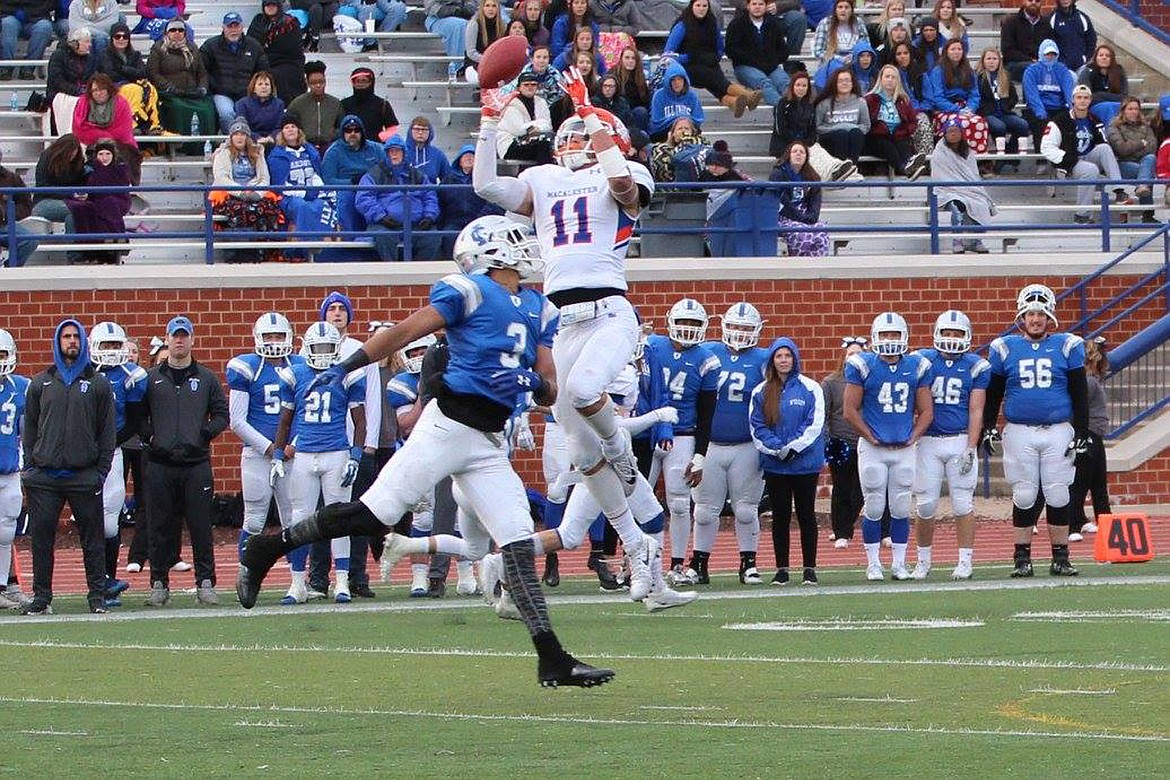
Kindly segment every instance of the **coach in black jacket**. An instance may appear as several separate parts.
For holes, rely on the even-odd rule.
[[[108,380],[90,364],[84,327],[75,319],[66,319],[57,326],[53,344],[54,365],[32,378],[27,392],[22,437],[24,464],[22,481],[27,497],[33,562],[33,601],[24,609],[25,614],[50,614],[55,537],[62,508],[68,501],[77,525],[82,548],[90,612],[105,613],[105,560],[103,484],[111,466],[116,440],[114,401]]]
[[[209,443],[228,427],[229,408],[218,377],[208,369],[192,359],[193,325],[186,316],[172,318],[167,327],[168,360],[148,372],[148,385],[142,411],[146,416],[139,422],[139,434],[146,448],[148,463],[147,487],[150,510],[150,559],[152,590],[147,606],[164,606],[169,600],[169,568],[172,564],[180,517],[186,517],[193,552],[197,602],[217,605],[213,543],[210,516],[212,492],[212,473],[209,458]]]
[[[736,79],[741,84],[750,89],[762,91],[762,101],[771,106],[776,106],[788,84],[789,76],[781,66],[788,58],[785,27],[777,16],[766,12],[765,0],[748,0],[744,8],[738,11],[727,27],[725,34],[725,53],[732,62]]]

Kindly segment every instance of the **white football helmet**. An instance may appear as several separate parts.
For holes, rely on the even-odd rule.
[[[104,321],[96,324],[89,334],[89,350],[91,362],[97,366],[114,367],[122,365],[129,361],[129,353],[127,345],[128,338],[124,329],[116,323],[108,321]],[[114,347],[102,347],[109,344],[116,344]]]
[[[277,359],[286,357],[292,353],[293,347],[293,331],[289,320],[282,314],[275,312],[269,312],[260,316],[256,321],[253,328],[253,332],[255,347],[255,353],[261,357]],[[281,341],[265,341],[265,335],[274,334],[281,334]]]
[[[483,273],[492,268],[509,268],[517,271],[523,279],[533,278],[543,267],[539,247],[531,227],[500,215],[490,215],[478,218],[465,226],[456,239],[453,249],[453,257],[462,272],[469,275]]]
[[[310,367],[320,370],[328,368],[338,361],[340,354],[340,347],[342,339],[339,331],[331,324],[323,321],[312,324],[305,333],[302,339],[302,353]]]
[[[731,306],[723,316],[721,322],[722,340],[725,345],[734,350],[742,350],[757,346],[764,322],[757,309],[751,303],[741,302]]]
[[[1024,287],[1019,293],[1017,299],[1017,313],[1016,318],[1018,322],[1029,311],[1040,311],[1047,315],[1055,328],[1059,326],[1058,320],[1055,313],[1057,302],[1055,293],[1047,286],[1040,284],[1031,284]]]
[[[559,164],[571,170],[577,170],[596,163],[596,154],[592,147],[592,140],[585,128],[585,120],[575,114],[563,121],[558,131],[554,143],[554,156]],[[623,122],[609,111],[596,107],[594,111],[624,156],[628,156],[632,149],[629,133]]]
[[[961,311],[952,309],[944,312],[937,318],[934,328],[934,346],[940,353],[957,354],[965,353],[970,349],[972,337],[972,330],[969,318]],[[964,334],[960,337],[946,336],[942,334],[942,330],[960,330]]]
[[[895,312],[885,312],[874,318],[871,330],[871,348],[876,354],[890,356],[899,356],[907,353],[909,340],[908,327],[904,318]],[[898,333],[897,338],[880,338],[879,333]]]
[[[412,374],[419,374],[421,371],[426,349],[437,342],[436,335],[428,334],[409,343],[398,351],[397,356],[406,371]],[[417,355],[410,356],[410,352],[418,351]]]
[[[689,298],[683,298],[674,304],[667,315],[668,337],[672,340],[684,346],[692,346],[703,342],[706,338],[706,334],[709,318],[705,308],[696,300]]]
[[[13,373],[17,364],[17,349],[15,341],[11,334],[6,330],[0,328],[0,363],[0,376],[6,376]]]

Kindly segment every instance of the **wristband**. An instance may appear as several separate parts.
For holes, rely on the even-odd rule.
[[[349,456],[350,460],[359,461],[361,460],[363,453],[362,447],[358,446],[354,446],[349,449]]]
[[[584,121],[584,127],[586,132],[591,136],[597,132],[606,132],[606,129],[592,106],[583,106],[578,109],[578,114]]]
[[[700,471],[704,469],[705,456],[701,454],[696,453],[692,456],[691,463],[691,468],[692,472],[696,471]]]
[[[361,347],[338,364],[344,370],[347,375],[368,365],[371,361],[363,346]]]
[[[272,456],[273,460],[283,462],[285,459],[285,451],[283,447],[278,448],[274,446]]]
[[[619,148],[615,145],[596,153],[596,158],[600,168],[607,179],[630,177],[631,173],[626,159]]]

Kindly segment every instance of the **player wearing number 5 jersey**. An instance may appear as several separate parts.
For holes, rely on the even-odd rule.
[[[862,529],[867,558],[867,579],[877,581],[885,578],[879,558],[882,516],[888,504],[893,552],[891,575],[896,581],[912,578],[904,565],[909,533],[909,515],[916,463],[915,446],[933,419],[933,402],[930,389],[930,362],[919,354],[907,354],[909,333],[905,320],[895,312],[884,312],[874,319],[871,332],[871,352],[856,354],[847,359],[845,370],[844,417],[859,432],[858,461],[860,481],[864,498]]]
[[[1017,298],[1017,324],[1023,332],[998,338],[990,346],[991,377],[983,420],[985,442],[991,445],[999,438],[995,427],[1002,399],[1007,422],[1003,434],[1004,474],[1012,485],[1015,544],[1013,577],[1033,577],[1031,554],[1032,527],[1036,521],[1035,513],[1028,512],[1035,504],[1041,488],[1048,507],[1047,517],[1052,551],[1051,575],[1074,576],[1078,573],[1068,560],[1069,488],[1075,476],[1074,454],[1088,450],[1088,405],[1085,372],[1085,351],[1082,339],[1074,334],[1050,332],[1058,328],[1055,294],[1045,285],[1033,284],[1023,288]]]
[[[496,175],[496,132],[501,110],[484,105],[472,182],[478,195],[510,211],[532,217],[545,266],[544,291],[560,311],[560,325],[552,351],[560,384],[555,416],[564,431],[570,458],[613,527],[636,534],[636,527],[626,499],[635,490],[637,467],[628,436],[621,435],[607,389],[632,358],[639,331],[634,309],[626,298],[625,258],[634,223],[653,192],[653,180],[645,166],[625,159],[631,149],[628,132],[617,117],[590,104],[587,84],[573,68],[565,84],[577,112],[560,126],[555,142],[555,155],[560,166],[542,165],[525,170],[518,178]]]
[[[913,574],[914,579],[925,579],[930,571],[935,517],[944,479],[948,486],[959,549],[959,562],[952,575],[954,579],[969,579],[972,574],[974,531],[973,497],[979,474],[977,452],[990,370],[989,362],[969,352],[972,330],[968,317],[962,311],[948,310],[937,318],[934,330],[933,348],[919,351],[931,364],[930,385],[934,407],[933,419],[917,449],[915,492],[918,517],[915,527],[917,542],[917,561]]]

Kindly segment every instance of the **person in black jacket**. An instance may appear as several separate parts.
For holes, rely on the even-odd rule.
[[[1119,180],[1121,175],[1115,154],[1105,138],[1103,129],[1099,121],[1088,112],[1093,93],[1088,86],[1078,85],[1073,91],[1072,109],[1068,112],[1061,111],[1052,114],[1043,135],[1040,151],[1052,164],[1072,178],[1084,180],[1106,179]],[[1094,185],[1077,186],[1077,211],[1073,217],[1077,224],[1086,224],[1092,220],[1087,207],[1092,203]],[[1128,203],[1124,188],[1116,187],[1115,199],[1118,204]]]
[[[1041,0],[1023,0],[1022,6],[1016,15],[1007,17],[1001,25],[1001,49],[1004,62],[1014,82],[1021,81],[1025,68],[1038,61],[1038,47],[1043,40],[1055,38],[1049,19],[1041,16]]]
[[[306,92],[305,51],[301,41],[301,33],[298,21],[282,9],[279,0],[263,0],[262,11],[254,17],[247,31],[247,37],[257,41],[261,44],[269,62],[268,70],[273,77],[277,94],[287,106],[293,99]]]
[[[352,71],[350,77],[353,93],[341,100],[343,115],[357,115],[361,120],[368,139],[381,142],[386,140],[397,132],[399,123],[391,103],[376,94],[374,86],[375,78],[373,70],[365,66],[359,66]]]
[[[199,51],[208,77],[209,87],[220,123],[220,132],[225,132],[235,116],[235,102],[245,97],[250,80],[257,72],[269,70],[268,58],[261,44],[256,40],[244,35],[242,15],[233,11],[224,15],[221,35],[208,38],[200,47]]]
[[[727,27],[725,34],[725,53],[732,62],[736,79],[747,88],[762,91],[762,102],[773,107],[778,103],[789,82],[789,76],[782,66],[789,57],[786,41],[787,31],[783,23],[775,14],[767,13],[765,0],[748,0],[745,7],[738,11]]]
[[[94,613],[105,613],[105,551],[102,486],[111,467],[116,441],[114,400],[110,384],[90,363],[84,328],[76,319],[66,319],[56,327],[53,344],[54,365],[32,378],[27,392],[22,441],[24,467],[22,482],[27,497],[33,562],[33,600],[22,612],[29,615],[51,614],[54,544],[62,508],[67,501],[77,524],[86,576],[88,608]]]
[[[149,476],[147,482],[150,510],[150,561],[152,590],[146,606],[164,606],[170,599],[168,571],[174,562],[174,539],[180,531],[179,518],[186,517],[193,552],[197,603],[216,604],[214,551],[211,525],[212,473],[209,458],[209,443],[229,426],[229,408],[218,377],[191,357],[193,325],[186,316],[176,316],[167,325],[167,360],[149,371],[146,395],[140,411],[139,434],[147,449]]]

